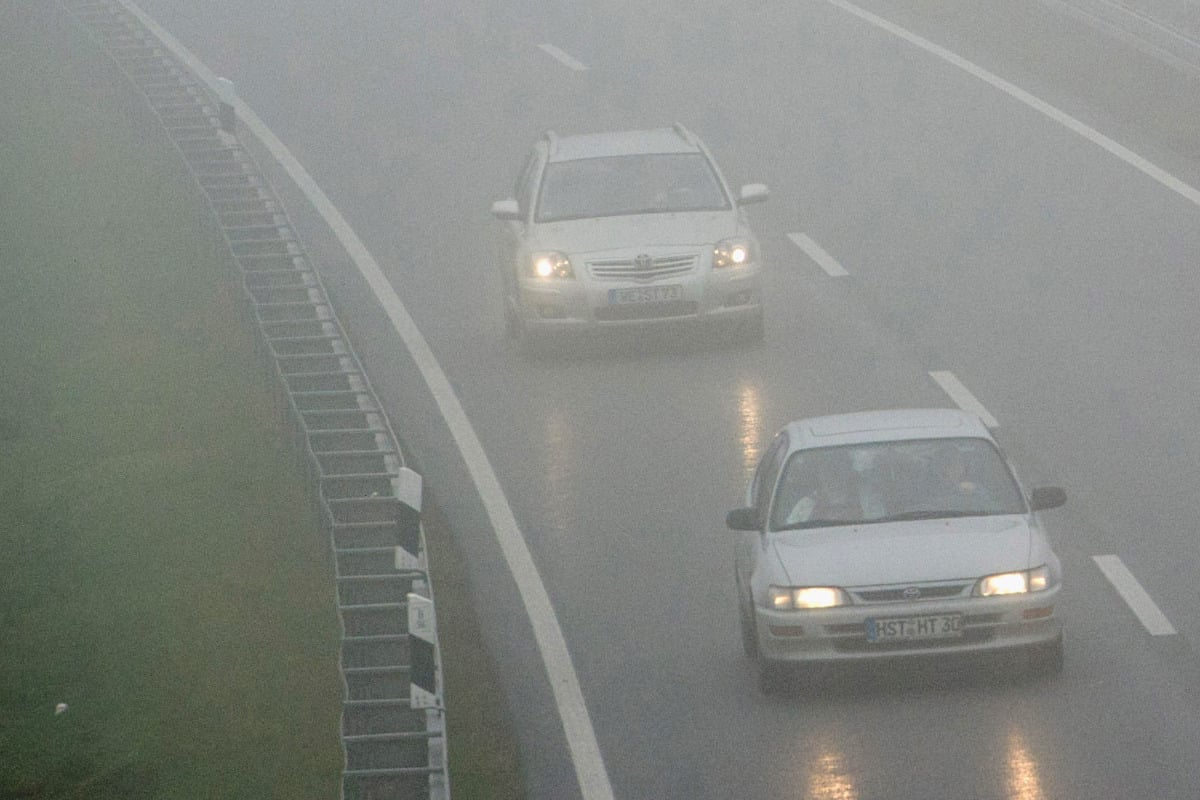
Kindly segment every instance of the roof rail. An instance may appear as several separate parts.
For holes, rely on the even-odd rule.
[[[549,154],[552,155],[556,152],[558,143],[558,135],[552,130],[545,130],[541,136],[541,139],[547,142],[548,146]]]

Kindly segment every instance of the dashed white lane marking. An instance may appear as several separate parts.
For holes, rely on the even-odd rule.
[[[982,420],[986,427],[994,429],[999,427],[998,422],[952,372],[946,371],[930,371],[930,376],[962,410],[974,413]]]
[[[528,615],[554,697],[583,800],[613,800],[614,795],[562,629],[525,540],[483,448],[449,382],[428,345],[376,261],[327,196],[285,146],[240,98],[234,108],[246,127],[262,142],[326,221],[371,287],[421,372],[468,466]],[[170,34],[128,0],[120,1],[215,93],[219,85],[217,76]]]
[[[1200,207],[1200,191],[1177,178],[1135,153],[1048,103],[989,72],[960,56],[884,19],[843,0],[826,0],[831,4],[932,54],[996,88],[1098,146],[1194,204]]]
[[[1092,557],[1098,566],[1149,633],[1156,636],[1176,634],[1176,630],[1117,555],[1097,555]]]
[[[850,275],[839,262],[830,255],[807,235],[802,233],[788,233],[788,238],[794,243],[829,275],[833,277],[840,277]]]
[[[552,44],[545,43],[537,45],[542,50],[573,71],[584,71],[588,68],[583,64]]]

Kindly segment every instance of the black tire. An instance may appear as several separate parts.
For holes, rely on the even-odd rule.
[[[752,608],[743,602],[739,602],[739,624],[743,649],[745,656],[750,659],[755,661],[759,660],[759,651],[756,628]]]
[[[758,680],[758,686],[760,693],[767,696],[780,694],[787,686],[790,673],[788,665],[760,657],[757,662]]]
[[[763,315],[760,313],[749,319],[743,320],[739,323],[735,336],[737,342],[745,346],[755,346],[761,344],[765,338],[765,324]]]
[[[1061,634],[1055,640],[1047,644],[1038,646],[1030,651],[1027,663],[1028,673],[1033,676],[1056,676],[1062,673],[1065,659],[1063,638]]]
[[[521,323],[510,300],[506,297],[504,308],[504,330],[506,338],[516,340],[520,338],[521,328]]]

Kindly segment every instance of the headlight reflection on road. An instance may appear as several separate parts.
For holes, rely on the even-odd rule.
[[[577,457],[574,429],[567,415],[560,410],[544,416],[543,465],[541,469],[542,480],[547,490],[542,494],[552,506],[548,506],[544,509],[550,522],[570,529],[574,524],[565,502],[573,495],[567,488],[572,480],[571,465]]]
[[[1020,732],[1011,729],[1008,736],[1005,764],[1007,781],[1007,800],[1045,800],[1045,795],[1042,789],[1039,773],[1039,765],[1026,745]]]
[[[839,751],[826,751],[817,754],[811,764],[807,777],[807,790],[804,796],[810,800],[857,800],[859,794],[845,763],[844,755]]]
[[[758,388],[748,383],[743,383],[739,389],[738,408],[738,427],[739,445],[742,451],[743,465],[748,479],[753,473],[761,454],[762,447],[765,443],[761,441],[762,433],[762,405]]]

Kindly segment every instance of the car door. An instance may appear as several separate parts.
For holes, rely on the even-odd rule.
[[[789,447],[790,440],[786,430],[777,434],[763,455],[753,477],[748,495],[748,504],[756,510],[756,515],[759,522],[759,529],[757,533],[744,537],[738,551],[739,573],[739,580],[744,581],[746,586],[751,586],[751,576],[766,547],[765,527],[767,523],[771,498]]]

